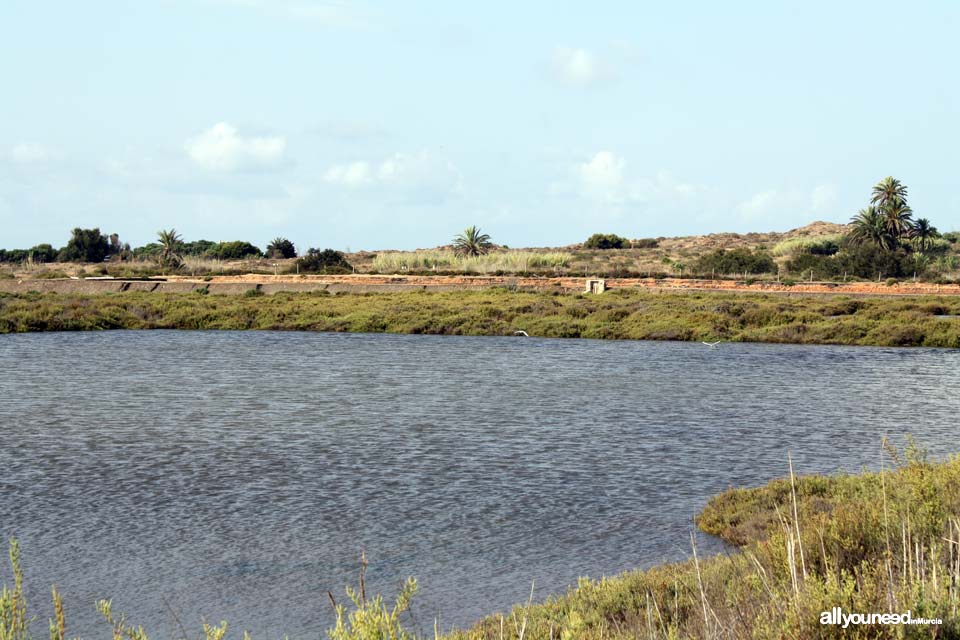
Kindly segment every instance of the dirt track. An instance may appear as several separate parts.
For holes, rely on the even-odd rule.
[[[429,276],[394,276],[357,274],[332,276],[271,276],[267,275],[217,276],[207,280],[182,276],[151,280],[94,279],[0,280],[0,291],[9,293],[52,292],[67,294],[94,294],[131,291],[185,293],[206,287],[211,294],[241,294],[252,289],[259,289],[264,293],[326,291],[333,293],[360,293],[428,290],[433,291],[473,290],[499,286],[526,290],[580,292],[585,290],[587,279],[564,277]],[[727,280],[629,278],[604,280],[608,289],[633,288],[655,291],[707,291],[806,294],[865,295],[960,295],[960,284],[943,285],[907,282],[890,285],[883,283],[836,283],[808,282],[786,285],[770,282],[747,283],[742,281]]]

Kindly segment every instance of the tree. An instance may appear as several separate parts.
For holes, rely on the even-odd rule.
[[[907,202],[908,188],[897,179],[888,176],[876,184],[872,190],[871,204],[875,206],[883,217],[885,226],[894,246],[898,245],[902,239],[910,236],[913,225],[912,215],[913,213]]]
[[[180,266],[182,260],[180,254],[183,240],[173,227],[169,230],[162,230],[158,232],[158,242],[160,246],[160,250],[157,254],[158,262],[163,266],[174,268]]]
[[[282,237],[277,237],[268,244],[266,254],[268,258],[280,258],[285,259],[297,257],[297,253],[293,243],[287,239]]]
[[[467,228],[460,234],[455,237],[453,241],[454,250],[457,254],[465,256],[477,256],[486,254],[494,247],[488,234],[482,234],[477,226],[472,226]]]
[[[299,259],[298,264],[298,271],[331,274],[351,273],[352,267],[342,252],[330,249],[321,250],[314,248],[310,248],[304,256]]]
[[[630,246],[630,242],[627,238],[621,237],[615,234],[603,234],[597,233],[589,237],[583,244],[583,248],[588,249],[599,249],[603,250],[610,249],[619,249]]]
[[[911,236],[917,243],[919,251],[923,253],[926,249],[929,240],[938,236],[939,234],[936,228],[932,225],[928,219],[924,218],[920,218],[915,221],[912,229]]]
[[[52,262],[56,259],[57,251],[49,244],[39,244],[27,250],[27,259],[28,259],[35,263],[43,263]]]
[[[888,228],[884,217],[876,207],[872,205],[861,210],[851,220],[852,230],[848,237],[850,242],[855,245],[867,244],[889,250],[895,246],[895,241]]]
[[[58,255],[58,260],[62,262],[102,262],[109,252],[109,242],[107,237],[101,234],[99,228],[87,229],[76,228],[71,231],[72,235],[66,246],[61,249]]]
[[[886,228],[890,236],[898,243],[903,239],[909,237],[912,233],[913,227],[912,210],[904,200],[893,200],[883,208],[883,217]]]
[[[907,198],[908,188],[899,181],[891,176],[888,176],[880,181],[873,187],[872,192],[871,204],[875,205],[882,210],[894,202],[899,200],[905,203]]]
[[[210,249],[205,253],[210,257],[222,260],[241,260],[250,257],[261,257],[263,254],[259,248],[246,241],[230,241],[221,243]]]

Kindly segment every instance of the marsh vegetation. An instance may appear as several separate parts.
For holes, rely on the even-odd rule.
[[[691,292],[657,292],[617,289],[598,296],[552,292],[547,293],[495,288],[484,290],[445,292],[354,293],[332,295],[326,292],[277,294],[260,296],[228,296],[135,292],[96,295],[26,294],[0,294],[0,333],[116,329],[254,329],[454,335],[513,335],[518,329],[539,337],[651,340],[724,341],[891,346],[960,347],[960,299],[952,297],[861,297]]]

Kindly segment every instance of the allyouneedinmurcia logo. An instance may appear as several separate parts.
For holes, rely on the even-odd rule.
[[[940,619],[914,618],[909,610],[903,613],[844,613],[841,607],[835,607],[828,611],[821,612],[820,623],[824,625],[838,625],[845,629],[852,625],[874,625],[878,624],[895,625],[939,625],[943,623]]]

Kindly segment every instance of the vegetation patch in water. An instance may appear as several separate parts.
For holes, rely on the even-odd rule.
[[[116,329],[246,329],[463,335],[512,335],[521,330],[532,336],[612,339],[775,342],[784,343],[896,346],[960,347],[960,323],[944,322],[941,316],[960,315],[960,299],[945,297],[858,298],[693,292],[662,293],[617,289],[601,295],[534,292],[497,288],[487,290],[443,292],[404,292],[331,295],[327,292],[234,296],[133,292],[90,295],[39,294],[0,294],[0,333]]]

